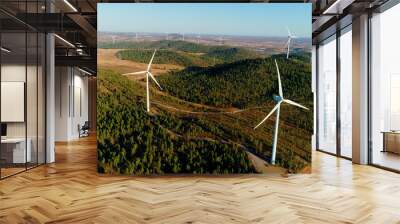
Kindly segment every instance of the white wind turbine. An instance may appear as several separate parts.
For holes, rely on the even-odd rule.
[[[284,99],[281,83],[279,68],[277,63],[275,59],[275,63],[277,71],[278,79],[279,95],[274,95],[273,98],[276,103],[276,105],[264,119],[256,126],[253,128],[255,129],[259,127],[262,124],[276,111],[276,118],[275,129],[274,133],[273,144],[271,160],[271,164],[275,164],[276,152],[277,143],[278,137],[279,119],[280,115],[280,107],[282,103],[286,103],[292,105],[308,110],[310,110],[308,108],[302,105],[288,99]]]
[[[290,46],[291,41],[292,39],[296,39],[298,37],[294,35],[293,36],[289,29],[290,28],[286,27],[288,34],[288,41],[286,43],[285,48],[287,45],[287,59],[289,58]]]
[[[161,86],[160,85],[155,78],[151,72],[151,68],[152,62],[156,53],[156,50],[154,50],[154,52],[148,65],[146,70],[144,71],[142,71],[130,73],[124,74],[127,75],[133,75],[146,74],[146,102],[147,112],[150,112],[150,107],[149,90],[149,77],[156,83],[158,87],[162,90]]]
[[[224,43],[224,39],[221,35],[219,38],[219,45],[223,45]]]

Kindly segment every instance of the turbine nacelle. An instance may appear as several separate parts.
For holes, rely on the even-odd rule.
[[[273,100],[277,103],[281,102],[283,99],[281,96],[274,94],[273,96]]]

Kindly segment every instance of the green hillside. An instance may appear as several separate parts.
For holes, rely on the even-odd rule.
[[[261,56],[256,53],[249,50],[238,48],[228,48],[224,49],[219,49],[213,50],[206,54],[196,54],[173,50],[168,50],[162,49],[157,51],[157,55],[154,59],[154,64],[170,64],[179,65],[187,67],[191,67],[196,66],[204,67],[216,64],[224,63],[251,58],[256,58]],[[131,50],[122,50],[117,52],[117,57],[124,60],[129,60],[144,63],[148,63],[154,51],[149,49],[139,49]]]
[[[242,48],[232,47],[234,48],[228,48],[214,49],[210,51],[206,54],[201,57],[205,58],[209,58],[219,60],[226,63],[246,59],[261,57],[261,55],[260,55],[254,51],[252,51]]]
[[[262,73],[258,76],[247,75],[251,81],[243,84],[239,73],[235,75],[230,67],[241,65],[243,71],[253,68],[262,70],[263,65],[267,71],[276,71],[271,59],[253,59],[207,68],[190,68],[181,72],[157,77],[167,92],[160,92],[155,88],[151,88],[152,115],[146,114],[144,106],[144,83],[129,80],[111,71],[100,70],[98,78],[98,129],[99,171],[109,173],[115,172],[129,174],[178,173],[240,173],[255,172],[245,151],[249,151],[267,160],[271,155],[274,116],[257,130],[252,129],[274,106],[269,93],[277,91],[275,73]],[[292,172],[298,172],[311,162],[312,110],[306,111],[283,104],[276,163]],[[281,67],[283,87],[288,96],[301,93],[290,99],[298,101],[310,107],[312,100],[309,95],[309,78],[304,78],[303,85],[292,83],[302,79],[296,78],[292,73],[309,76],[309,65],[300,57],[291,65]],[[208,89],[207,94],[214,99],[222,98],[227,105],[233,105],[237,102],[244,102],[243,106],[244,110],[232,113],[210,101],[209,106],[191,103],[204,99],[196,92]],[[267,83],[264,95],[252,93],[256,82]],[[195,85],[190,88],[186,87],[186,80],[181,77],[188,77],[204,85]],[[174,91],[174,87],[187,89],[181,93]],[[255,104],[247,103],[240,97],[244,97]],[[202,70],[208,71],[207,75],[199,75]],[[284,64],[284,59],[279,58],[279,64]],[[224,77],[221,80],[214,77]],[[293,90],[291,85],[298,89]],[[212,73],[213,68],[217,73]],[[218,87],[213,87],[212,82]],[[240,90],[235,85],[240,85]],[[211,95],[219,93],[223,95]],[[232,95],[236,91],[238,95]],[[303,70],[304,74],[298,72]]]
[[[255,171],[245,151],[237,145],[193,136],[207,136],[208,127],[205,122],[202,126],[190,120],[179,119],[172,114],[160,111],[157,116],[146,114],[143,99],[144,92],[141,85],[131,81],[117,73],[110,71],[98,70],[97,120],[98,161],[98,172],[105,173],[136,174],[189,173],[251,173]]]
[[[114,42],[100,42],[98,46],[99,48],[110,49],[164,49],[194,53],[206,53],[213,50],[225,48],[218,46],[212,46],[194,43],[185,41],[177,40],[162,40],[160,41],[123,41],[112,43]]]
[[[157,55],[154,59],[153,63],[158,64],[171,64],[185,66],[206,66],[212,63],[211,59],[204,58],[191,54],[183,52],[179,52],[170,50],[158,50]],[[136,49],[138,50],[124,50],[117,52],[117,57],[124,60],[130,60],[143,63],[148,63],[150,60],[154,50]]]
[[[274,58],[267,58],[265,59],[248,59],[228,64],[224,64],[206,68],[190,68],[160,77],[159,81],[170,94],[189,101],[194,102],[222,107],[236,107],[243,108],[262,104],[264,102],[272,100],[272,95],[278,93],[277,76]],[[285,97],[305,104],[309,106],[312,101],[310,66],[308,62],[300,60],[289,61],[284,59],[278,58],[278,63],[280,70],[283,89]]]

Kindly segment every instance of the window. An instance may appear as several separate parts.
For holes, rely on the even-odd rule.
[[[352,158],[352,33],[351,26],[349,26],[341,31],[340,42],[340,93],[339,92],[340,100],[340,155],[348,158]]]
[[[373,164],[397,170],[400,170],[400,99],[400,64],[398,58],[400,47],[398,37],[398,21],[400,21],[400,5],[397,5],[379,14],[375,14],[371,19],[371,52],[372,50],[371,59],[371,81],[370,116],[371,124],[370,128],[372,145],[371,152],[371,159]]]
[[[336,153],[336,81],[336,36],[333,36],[318,46],[318,54],[318,117],[318,143],[317,148],[320,150],[332,153]]]

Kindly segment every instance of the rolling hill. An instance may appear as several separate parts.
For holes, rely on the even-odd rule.
[[[272,99],[272,95],[278,93],[277,77],[274,59],[277,58],[278,64],[280,69],[283,88],[286,97],[303,103],[307,105],[312,102],[311,82],[310,67],[309,63],[300,58],[297,60],[290,61],[277,57],[272,57],[263,59],[247,59],[205,68],[188,68],[184,70],[170,73],[167,75],[160,77],[160,82],[170,94],[189,101],[198,103],[223,107],[233,107],[244,108],[261,104]]]
[[[179,65],[189,67],[197,66],[200,67],[206,67],[212,65],[233,62],[233,61],[260,57],[260,55],[255,52],[249,50],[238,48],[228,48],[224,49],[220,49],[211,51],[205,54],[197,54],[189,53],[181,51],[171,50],[162,49],[157,51],[157,57],[155,57],[154,62],[156,64],[168,64]],[[144,63],[148,63],[154,51],[149,49],[138,49],[134,50],[122,50],[117,53],[117,57],[123,60],[129,60]]]
[[[172,114],[160,112],[157,116],[146,114],[143,99],[143,90],[142,86],[112,71],[99,70],[98,76],[97,117],[98,165],[98,171],[103,173],[134,174],[138,175],[172,173],[251,173],[255,171],[245,151],[237,145],[207,138],[193,137],[189,138],[187,133],[200,134],[204,132],[203,127],[190,122],[179,119]]]
[[[246,151],[265,159],[270,158],[274,118],[270,119],[261,127],[254,132],[253,127],[265,116],[274,105],[269,94],[276,91],[276,76],[272,58],[265,59],[249,59],[207,68],[192,67],[182,71],[158,77],[166,92],[161,92],[156,89],[151,88],[152,114],[146,114],[144,106],[144,84],[137,81],[131,81],[115,72],[100,70],[98,78],[98,119],[99,171],[108,173],[113,172],[129,174],[172,173],[184,172],[191,173],[242,173],[255,172]],[[311,160],[312,112],[305,112],[296,108],[285,106],[281,113],[281,124],[277,155],[277,163],[291,172],[300,172]],[[284,59],[278,57],[283,79],[285,93],[294,99],[310,106],[310,81],[309,67],[302,56],[292,62],[284,63]],[[251,68],[259,71],[257,75],[245,74]],[[299,75],[304,75],[302,83],[296,84]],[[242,109],[226,108],[238,104]],[[223,99],[222,104],[216,103],[218,99]],[[258,88],[252,87],[259,82]],[[187,83],[195,83],[192,87]],[[229,163],[235,164],[233,168]]]
[[[157,57],[154,58],[154,64],[169,64],[185,66],[208,66],[213,62],[209,59],[204,58],[184,52],[180,52],[171,50],[157,50]],[[136,49],[138,50],[124,50],[117,52],[117,57],[123,60],[129,60],[144,63],[148,63],[154,51],[155,50]]]
[[[185,41],[177,40],[162,40],[160,41],[139,41],[141,42],[133,41],[126,41],[111,43],[113,42],[105,42],[99,43],[98,47],[108,49],[160,49],[180,51],[184,52],[193,53],[206,53],[215,50],[227,48],[222,46],[212,46],[194,43]]]
[[[233,47],[229,48],[220,48],[214,49],[210,51],[206,54],[201,57],[204,58],[208,58],[218,60],[225,63],[228,63],[236,61],[245,59],[258,58],[262,57],[262,55],[253,51],[248,50],[243,48]]]

